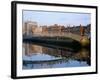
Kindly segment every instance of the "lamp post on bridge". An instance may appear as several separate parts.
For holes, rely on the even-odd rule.
[[[80,42],[83,47],[89,46],[90,42],[87,36],[83,35],[85,34],[85,29],[80,23],[80,33],[81,37]]]
[[[81,36],[84,36],[85,31],[84,27],[80,24],[80,32]]]

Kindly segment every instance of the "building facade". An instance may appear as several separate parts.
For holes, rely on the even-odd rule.
[[[32,36],[36,27],[38,27],[38,26],[37,22],[34,22],[28,21],[24,23],[23,34],[23,35]]]

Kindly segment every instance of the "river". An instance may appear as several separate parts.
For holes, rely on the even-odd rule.
[[[89,66],[91,65],[90,61],[91,63],[90,56],[90,51],[89,49],[85,49],[83,48],[78,50],[72,49],[74,48],[69,48],[65,46],[64,47],[60,46],[52,45],[48,44],[44,44],[28,43],[23,43],[23,49],[22,53],[23,51],[22,58],[23,64],[22,68],[25,69],[38,69],[53,68],[57,68],[72,67],[84,67]]]

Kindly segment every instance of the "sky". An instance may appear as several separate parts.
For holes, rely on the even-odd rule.
[[[47,26],[57,24],[67,26],[68,25],[72,26],[72,25],[76,26],[80,25],[80,24],[85,26],[86,25],[91,23],[91,14],[87,13],[78,13],[64,12],[54,12],[48,11],[50,12],[44,11],[38,11],[24,10],[23,13],[23,22],[30,21],[37,22],[39,26],[42,25],[40,26],[45,25],[49,25]]]

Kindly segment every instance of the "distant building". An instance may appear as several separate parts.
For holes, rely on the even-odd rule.
[[[53,24],[55,25],[47,26],[43,26],[42,33],[45,34],[45,33],[48,34],[57,34],[61,33],[63,28],[65,27],[57,24]]]
[[[37,27],[38,27],[38,26],[37,22],[34,22],[29,21],[25,22],[23,30],[25,31],[23,31],[24,35],[28,35],[29,36],[33,35],[34,30],[33,32],[33,30]]]
[[[48,34],[48,27],[45,25],[40,27],[42,27],[42,34]]]

